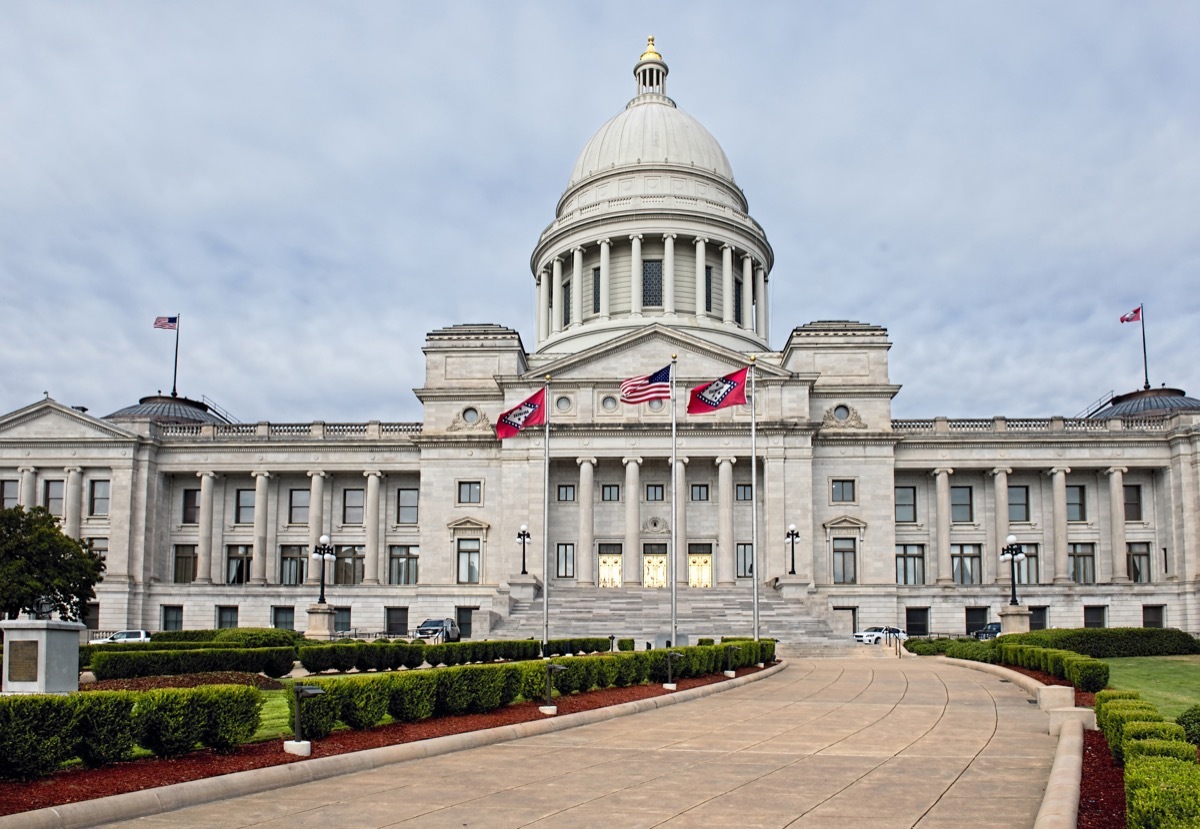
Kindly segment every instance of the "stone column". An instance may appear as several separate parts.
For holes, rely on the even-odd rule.
[[[683,585],[688,584],[687,535],[686,508],[687,500],[686,465],[689,459],[685,457],[676,457],[676,461],[672,483],[676,493],[675,506],[675,515],[671,518],[675,523],[675,537],[678,547],[672,551],[675,563],[674,575],[677,583]]]
[[[1127,467],[1113,466],[1106,471],[1109,476],[1110,513],[1111,523],[1110,535],[1112,548],[1111,553],[1111,580],[1115,583],[1129,582],[1128,561],[1126,553],[1125,512],[1123,474],[1127,471]]]
[[[631,241],[631,268],[630,272],[631,296],[631,316],[641,316],[642,312],[643,287],[642,276],[642,258],[641,243],[643,237],[639,234],[634,234],[629,237]]]
[[[994,550],[984,552],[983,558],[984,562],[998,562],[1000,553],[1006,545],[1006,539],[1009,533],[1008,488],[1008,475],[1012,472],[1011,468],[999,467],[992,470],[995,488],[994,497],[994,507],[996,516],[995,525]],[[985,564],[985,569],[995,569],[995,583],[1003,583],[1011,580],[1011,574],[1003,571],[1007,568],[991,567]],[[981,583],[987,579],[981,577]]]
[[[250,585],[261,585],[266,583],[266,573],[268,517],[268,488],[270,472],[259,470],[251,473],[255,480],[254,531]]]
[[[728,244],[721,245],[722,259],[722,305],[723,313],[722,318],[724,323],[731,325],[734,321],[734,282],[732,260],[733,247]]]
[[[555,257],[552,264],[552,305],[550,311],[550,329],[552,334],[558,334],[562,330],[563,312],[563,281],[562,268],[563,262],[561,258]]]
[[[623,580],[625,584],[638,585],[642,584],[640,537],[640,464],[643,460],[639,457],[627,457],[622,459],[625,466],[625,538],[623,551],[624,555],[624,575]]]
[[[946,585],[953,584],[953,575],[950,551],[951,503],[949,477],[953,470],[949,468],[939,468],[934,470],[936,486],[937,583]]]
[[[599,239],[600,251],[600,306],[599,315],[601,320],[607,320],[610,316],[610,279],[611,275],[610,264],[610,256],[611,240],[607,238]]]
[[[197,567],[196,584],[212,584],[213,522],[214,522],[213,505],[215,472],[210,471],[197,472],[200,483],[200,496],[198,523]]]
[[[666,234],[663,236],[664,246],[663,273],[663,292],[664,314],[669,315],[676,315],[675,284],[676,280],[674,258],[674,246],[675,234]]]
[[[734,538],[734,523],[733,518],[734,498],[733,466],[736,461],[734,457],[720,457],[715,460],[718,468],[718,543],[716,567],[718,586],[732,586],[736,584],[736,550]]]
[[[378,470],[369,470],[363,473],[367,480],[365,499],[365,555],[363,584],[379,584],[380,562],[380,484],[382,473]]]
[[[594,535],[594,471],[597,460],[593,457],[577,458],[579,469],[579,485],[578,489],[579,507],[579,527],[576,554],[576,584],[583,586],[591,586],[595,585],[593,559]]]
[[[309,556],[305,580],[305,584],[318,584],[320,579],[320,564],[311,560],[311,555],[318,544],[324,525],[324,489],[326,474],[322,471],[315,470],[307,472],[310,478],[309,521],[308,548],[306,552]]]
[[[1068,528],[1066,494],[1066,476],[1071,470],[1066,467],[1051,468],[1053,495],[1053,554],[1054,570],[1053,579],[1054,583],[1068,583],[1072,580],[1069,566],[1067,532]]]
[[[698,319],[707,316],[705,300],[706,294],[706,244],[708,240],[704,237],[697,237],[694,242],[695,248],[695,283],[696,305],[695,315]]]
[[[755,269],[755,325],[756,333],[765,341],[769,341],[769,315],[768,311],[765,267],[760,263]]]
[[[571,319],[570,326],[574,327],[580,325],[582,321],[583,309],[583,259],[584,249],[576,246],[573,250],[573,267],[571,305]]]
[[[743,254],[742,259],[742,315],[741,328],[748,330],[755,330],[752,317],[753,313],[753,262],[750,254]]]
[[[82,469],[78,467],[66,467],[64,471],[67,477],[65,487],[63,509],[63,529],[65,534],[76,539],[80,538],[82,506],[83,497],[82,488]]]
[[[18,504],[28,510],[37,505],[36,494],[36,467],[25,466],[19,468],[20,480],[18,496]]]
[[[537,337],[539,344],[547,338],[549,330],[549,306],[550,302],[549,291],[550,278],[548,272],[543,268],[539,273],[537,281]]]

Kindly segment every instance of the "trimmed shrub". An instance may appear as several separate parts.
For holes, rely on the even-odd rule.
[[[1113,703],[1105,707],[1105,725],[1102,730],[1111,752],[1114,762],[1121,766],[1124,762],[1123,746],[1124,742],[1123,730],[1126,724],[1136,722],[1162,722],[1164,717],[1151,706],[1149,708],[1131,707],[1139,703]]]
[[[1182,727],[1174,723],[1166,722],[1132,722],[1125,725],[1123,731],[1124,738],[1127,744],[1130,740],[1156,739],[1182,741],[1186,741]]]
[[[1164,757],[1140,757],[1125,769],[1127,824],[1130,829],[1178,829],[1200,826],[1200,768],[1194,759],[1190,762]]]
[[[191,751],[200,740],[204,723],[202,717],[196,716],[193,706],[193,689],[158,689],[142,693],[135,707],[135,716],[138,735],[138,743],[160,757],[175,757]]]
[[[1122,750],[1124,759],[1127,764],[1140,757],[1172,757],[1176,759],[1195,763],[1197,758],[1196,747],[1186,741],[1150,738],[1133,740],[1125,738]]]
[[[200,743],[222,754],[234,753],[239,745],[248,741],[257,730],[261,722],[261,710],[265,699],[258,689],[243,685],[211,685],[192,689],[191,702],[197,715],[201,718]]]
[[[435,672],[438,679],[435,715],[440,716],[461,714],[471,711],[474,703],[473,685],[475,678],[469,669],[462,667],[450,667]]]
[[[998,654],[993,640],[982,641],[973,638],[952,640],[943,653],[948,657],[988,663],[997,662]]]
[[[1108,684],[1110,673],[1109,665],[1099,660],[1089,657],[1077,657],[1066,660],[1064,675],[1077,689],[1087,692],[1097,692],[1103,690]]]
[[[75,710],[75,752],[87,767],[94,768],[127,759],[131,754],[139,736],[137,732],[133,713],[137,698],[133,692],[121,691],[93,691],[71,695]]]
[[[299,648],[298,657],[303,667],[311,674],[321,673],[332,668],[333,664],[333,654],[330,646],[311,646]]]
[[[1075,629],[1053,629],[1008,635],[1008,639],[1021,643],[1046,648],[1064,649],[1096,658],[1193,654],[1200,653],[1200,640],[1184,631],[1168,628],[1079,628]]]
[[[1104,705],[1096,709],[1097,726],[1100,731],[1106,732],[1106,726],[1110,713],[1121,711],[1140,711],[1152,713],[1157,713],[1157,708],[1147,701],[1139,699],[1108,700]],[[1149,719],[1145,722],[1162,721]]]
[[[0,779],[30,780],[52,772],[65,760],[72,756],[75,743],[75,706],[73,698],[59,695],[16,695],[0,697]]]
[[[340,673],[348,672],[355,667],[358,657],[358,645],[348,640],[345,642],[329,646],[331,653],[331,667]]]
[[[432,717],[436,709],[438,680],[436,672],[426,671],[398,673],[388,677],[385,683],[388,693],[388,712],[397,722],[414,722]]]
[[[450,665],[449,658],[448,644],[436,644],[434,645],[425,645],[423,649],[423,658],[431,667],[435,667],[440,664]]]
[[[254,673],[260,672],[276,678],[286,675],[293,666],[294,650],[290,647],[245,649],[237,648],[127,652],[97,652],[92,658],[91,668],[97,680],[115,679],[219,671],[242,671]]]
[[[620,638],[616,640],[617,650],[621,652],[631,652],[635,650],[635,640],[632,638]]]
[[[157,643],[188,642],[212,642],[224,629],[211,629],[209,630],[193,630],[165,631],[157,632],[152,635],[152,642]]]
[[[380,677],[348,677],[336,680],[336,695],[340,701],[339,719],[352,729],[363,730],[371,728],[379,724],[388,710],[390,691],[387,683]]]
[[[355,650],[356,657],[355,666],[359,671],[380,671],[388,669],[389,655],[386,646],[382,647],[373,643],[356,645]]]
[[[1176,719],[1176,723],[1184,729],[1186,740],[1194,745],[1200,746],[1200,705],[1193,705],[1181,713]]]
[[[283,647],[290,647],[294,648],[304,640],[303,634],[292,630],[273,628],[249,628],[238,628],[222,629],[212,640],[214,644],[222,644],[248,648]]]
[[[1116,700],[1141,700],[1140,692],[1129,690],[1106,689],[1096,693],[1095,698],[1094,707],[1097,715],[1107,703]]]

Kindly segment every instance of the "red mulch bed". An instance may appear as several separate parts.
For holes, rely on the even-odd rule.
[[[220,755],[206,749],[173,759],[149,758],[124,762],[96,769],[70,768],[29,783],[0,782],[0,815],[4,815],[291,762],[302,762],[307,759],[284,753],[280,739],[241,746],[235,755]],[[314,743],[312,757],[321,757],[542,719],[537,701],[511,705],[490,713],[438,718],[410,724],[391,724],[364,731],[340,730]],[[282,688],[282,684],[258,675],[227,673],[100,682],[84,686],[80,690],[146,690],[156,687],[188,687],[204,684],[234,682],[266,688]],[[556,698],[559,716],[667,694],[660,683],[624,688],[613,688]],[[677,681],[679,691],[727,680],[721,673],[704,677]],[[738,669],[738,676],[755,673],[759,668]]]

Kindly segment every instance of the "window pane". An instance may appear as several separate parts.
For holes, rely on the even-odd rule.
[[[458,499],[460,503],[469,504],[481,503],[481,482],[477,481],[464,481],[458,483],[458,488],[459,494]]]
[[[294,608],[290,607],[272,607],[272,626],[277,629],[294,630]]]
[[[10,509],[18,505],[19,493],[18,481],[14,480],[5,480],[0,482],[0,508],[6,509]]]
[[[977,584],[981,582],[982,549],[981,545],[971,544],[956,545],[951,545],[951,559],[954,582],[960,584]]]
[[[576,500],[576,491],[574,485],[559,485],[557,491],[558,492],[557,499],[561,502],[572,502]]]
[[[480,583],[480,554],[481,544],[479,539],[459,539],[457,544],[458,554],[458,583]]]
[[[665,490],[663,485],[655,485],[651,484],[646,486],[646,501],[664,501]]]
[[[1067,509],[1067,517],[1068,521],[1086,521],[1085,486],[1071,485],[1066,487]]]
[[[900,523],[911,523],[916,522],[916,487],[896,487],[895,492],[895,522]]]
[[[1094,545],[1089,543],[1068,544],[1068,564],[1072,580],[1080,584],[1090,584],[1095,583],[1095,572]]]
[[[743,501],[748,502],[752,500],[753,496],[753,489],[751,484],[737,484],[735,497],[737,501]]]
[[[53,515],[61,517],[63,513],[64,481],[59,480],[55,481],[44,481],[43,504],[48,511]]]
[[[574,544],[570,543],[561,543],[557,545],[557,567],[556,576],[562,578],[573,578],[575,574],[574,553]]]
[[[181,523],[186,524],[199,524],[200,500],[200,490],[196,489],[184,489],[182,495],[182,514]]]
[[[352,585],[361,584],[364,578],[365,558],[365,545],[340,545],[335,548],[334,575],[334,584],[345,585]]]
[[[248,583],[252,554],[252,545],[229,545],[226,549],[227,554],[226,565],[226,583],[231,585],[236,584],[244,584]]]
[[[620,489],[619,485],[614,485],[608,484],[602,486],[602,501],[620,501]]]
[[[1142,499],[1141,494],[1142,489],[1140,485],[1124,485],[1124,494],[1125,518],[1126,522],[1143,521]]]
[[[571,322],[571,298],[572,286],[570,282],[564,281],[562,287],[562,299],[563,303],[562,314],[562,325],[565,329]]]
[[[924,584],[925,579],[924,570],[924,545],[896,545],[896,562],[897,584],[906,584],[915,585]]]
[[[197,577],[197,558],[196,545],[175,545],[174,552],[174,561],[173,582],[179,584],[192,583]]]
[[[89,510],[89,514],[95,516],[106,516],[109,514],[110,492],[110,482],[106,480],[104,481],[92,481],[90,485]]]
[[[282,545],[280,551],[280,584],[294,586],[303,584],[307,574],[308,552],[307,545]]]
[[[597,267],[592,270],[592,294],[593,313],[599,313],[600,309],[600,268]]]
[[[165,631],[175,631],[183,629],[183,610],[182,606],[174,606],[164,605],[162,608],[162,629]]]
[[[236,491],[236,514],[235,523],[243,524],[248,523],[253,523],[254,517],[255,490],[240,489]]]
[[[951,521],[957,523],[968,523],[973,521],[973,488],[969,486],[956,486],[951,488]]]
[[[1009,518],[1010,522],[1029,522],[1029,488],[1025,486],[1011,486],[1008,488]]]
[[[661,260],[643,260],[642,267],[643,271],[642,290],[642,305],[648,307],[657,307],[663,305],[663,269]]]
[[[415,546],[399,545],[389,547],[389,584],[398,585],[414,585],[418,583],[418,566],[419,548]]]
[[[416,524],[418,521],[418,490],[414,488],[410,489],[398,489],[398,504],[397,523],[402,524]]]
[[[294,524],[307,524],[308,522],[310,491],[306,489],[291,489],[289,495],[289,523]]]
[[[709,501],[709,488],[707,484],[693,484],[691,487],[691,501]]]
[[[856,539],[850,538],[834,538],[832,543],[833,547],[833,557],[834,583],[841,584],[851,584],[856,583],[856,563],[855,559]]]
[[[217,617],[218,615],[217,627],[224,629],[238,627],[238,606],[219,606],[217,609]]]
[[[855,481],[851,480],[834,480],[832,483],[832,502],[855,502]]]

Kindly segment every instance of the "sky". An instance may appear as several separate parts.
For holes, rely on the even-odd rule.
[[[213,401],[240,421],[419,421],[425,333],[452,324],[490,322],[517,329],[528,349],[535,345],[534,284],[528,259],[588,138],[635,94],[632,69],[651,33],[670,70],[666,91],[719,140],[776,254],[771,279],[772,347],[781,348],[790,329],[814,320],[852,319],[888,328],[895,417],[1076,416],[1099,398],[1143,386],[1141,328],[1118,317],[1144,303],[1150,382],[1200,394],[1200,48],[1200,4],[1193,2],[956,2],[533,2],[461,0],[442,2],[75,2],[6,0],[0,7],[0,413],[50,397],[102,416],[171,386],[175,336],[152,327],[155,316],[180,314],[178,392]]]

